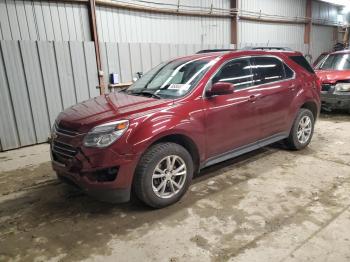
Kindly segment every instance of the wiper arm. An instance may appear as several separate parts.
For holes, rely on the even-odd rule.
[[[143,95],[141,94],[150,95],[148,96],[152,97],[159,99],[162,99],[162,97],[158,95],[151,91],[152,92],[145,90],[141,90],[143,91],[133,92],[130,94]]]

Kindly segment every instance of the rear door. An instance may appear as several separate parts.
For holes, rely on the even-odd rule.
[[[282,133],[287,133],[289,126],[289,107],[295,97],[298,87],[295,81],[295,73],[277,57],[271,56],[258,56],[250,58],[253,70],[253,79],[256,91],[259,91],[261,94],[259,98],[256,102],[256,106],[258,111],[260,122],[260,134],[259,138],[262,139],[268,138],[277,135],[282,135]]]

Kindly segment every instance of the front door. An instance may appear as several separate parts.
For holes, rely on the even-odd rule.
[[[249,58],[243,59],[233,59],[224,64],[219,71],[215,74],[210,83],[208,83],[207,90],[213,84],[217,82],[229,82],[235,84],[235,91],[231,94],[204,98],[204,102],[206,110],[206,138],[207,136],[206,146],[207,158],[213,158],[229,152],[233,150],[254,142],[259,138],[259,123],[258,114],[255,105],[255,99],[260,96],[260,92],[254,89],[253,85],[252,73]]]

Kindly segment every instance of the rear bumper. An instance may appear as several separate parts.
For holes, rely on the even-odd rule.
[[[69,184],[73,184],[83,190],[87,194],[102,201],[114,203],[120,203],[129,201],[130,199],[132,180],[138,159],[138,155],[118,155],[112,150],[106,149],[103,151],[97,151],[93,154],[89,153],[80,152],[68,163],[61,163],[54,160],[52,162],[52,167],[56,172],[59,179]],[[114,171],[110,177],[110,170]]]
[[[325,93],[321,93],[321,96],[322,108],[327,109],[350,109],[350,94],[343,94]]]

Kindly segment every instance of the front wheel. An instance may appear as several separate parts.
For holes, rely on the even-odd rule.
[[[134,184],[134,191],[140,200],[152,207],[157,208],[161,208],[172,204],[178,201],[184,194],[187,190],[191,182],[193,174],[193,161],[191,156],[185,148],[175,143],[166,142],[152,145],[141,158],[136,170]]]
[[[314,126],[315,120],[313,115],[311,111],[307,109],[303,108],[302,107],[299,111],[297,116],[294,122],[289,136],[286,140],[286,143],[288,147],[295,150],[299,150],[305,148],[310,142],[312,138],[314,130]]]

